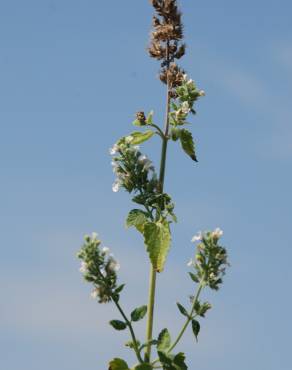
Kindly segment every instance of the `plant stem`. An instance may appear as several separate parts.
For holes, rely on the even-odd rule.
[[[137,358],[140,363],[143,363],[143,359],[142,358],[139,350],[137,341],[131,322],[127,317],[119,303],[113,296],[111,296],[113,301],[115,304],[118,310],[121,314],[125,321],[128,327],[132,338],[134,350]],[[103,275],[99,269],[98,268],[98,272],[103,281],[106,283],[106,281]]]
[[[156,280],[156,271],[151,263],[150,271],[149,288],[148,308],[147,311],[148,313],[147,320],[146,339],[149,343],[146,348],[145,355],[145,360],[150,362],[151,352],[151,343],[153,331],[154,311],[155,300]],[[164,134],[162,138],[161,160],[160,163],[159,186],[159,192],[163,194],[165,176],[166,160],[169,126],[170,97],[170,91],[168,77],[167,79],[167,91],[166,108],[166,112],[164,130]],[[168,53],[169,47],[169,43],[168,41],[166,46],[167,62],[167,72],[169,68],[169,57]],[[157,212],[156,216],[157,220],[160,216],[160,212]]]
[[[190,313],[188,316],[188,317],[183,326],[176,339],[166,352],[167,354],[171,352],[176,346],[179,342],[188,326],[190,322],[193,318],[193,316],[195,309],[196,304],[199,298],[201,292],[204,287],[204,284],[201,282],[199,285],[197,292],[194,299]],[[159,357],[152,362],[152,365],[154,365],[159,362]]]
[[[128,319],[120,305],[116,300],[113,300],[117,308],[121,314],[125,321],[130,331],[133,342],[134,351],[135,351],[137,358],[140,363],[143,363],[143,360],[140,354],[140,352],[138,346],[136,337],[131,323]]]
[[[195,309],[195,307],[201,292],[203,288],[203,286],[204,285],[200,284],[197,291],[196,295],[194,299],[191,311],[186,321],[176,339],[167,351],[167,353],[170,353],[176,346],[182,337],[189,324],[193,318],[192,316],[193,316]]]

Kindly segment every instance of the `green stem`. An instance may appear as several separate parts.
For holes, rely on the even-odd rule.
[[[187,328],[189,324],[194,317],[193,316],[195,309],[195,307],[197,303],[201,292],[204,287],[204,283],[201,282],[198,288],[197,292],[195,296],[191,310],[183,326],[176,339],[167,351],[167,354],[169,354],[176,346],[179,342]],[[152,365],[154,365],[159,362],[159,359],[157,357],[152,363]]]
[[[145,360],[150,362],[151,352],[151,343],[153,331],[154,310],[155,300],[156,278],[156,272],[152,264],[151,264],[149,284],[148,314],[147,321],[146,339],[149,344],[147,345],[145,353]],[[167,146],[168,142],[169,123],[170,101],[170,88],[168,78],[167,79],[167,89],[166,110],[164,132],[162,138],[161,160],[160,164],[159,185],[159,192],[163,193],[165,173],[166,163]],[[167,42],[166,49],[167,72],[169,68],[169,42]],[[160,213],[157,211],[156,218],[160,218]]]
[[[116,299],[115,300],[113,296],[111,296],[113,301],[115,304],[118,310],[121,314],[125,321],[128,327],[132,338],[134,350],[137,358],[140,363],[143,363],[143,360],[140,354],[137,341],[132,325],[130,321],[127,317],[122,308]],[[103,275],[99,269],[98,268],[98,273],[106,285],[106,283],[107,283]]]
[[[191,311],[182,328],[176,339],[167,351],[167,353],[170,353],[176,346],[182,337],[189,324],[193,318],[194,310],[195,312],[195,307],[199,298],[201,292],[203,288],[203,286],[204,285],[200,284],[197,291],[196,295],[194,299]]]
[[[136,337],[131,323],[128,319],[120,305],[116,300],[113,300],[117,308],[121,314],[125,321],[128,327],[131,334],[132,339],[133,343],[134,350],[136,354],[137,358],[140,363],[143,363],[143,360],[140,354],[140,352],[138,346]]]

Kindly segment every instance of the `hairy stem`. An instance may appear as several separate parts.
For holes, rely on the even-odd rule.
[[[147,345],[145,353],[145,360],[150,362],[151,354],[151,343],[153,331],[154,311],[155,300],[156,280],[156,274],[158,274],[151,263],[150,272],[149,287],[148,310],[147,309],[148,315],[147,320],[146,339],[149,344]],[[160,163],[159,186],[159,192],[163,194],[165,176],[166,160],[169,126],[170,97],[169,83],[167,80],[167,88],[166,111],[164,130],[164,133],[162,139],[161,159]],[[167,42],[166,51],[167,49],[167,71],[169,67],[169,57],[168,53],[169,47],[169,42]],[[156,216],[157,220],[160,216],[160,214],[158,211]]]

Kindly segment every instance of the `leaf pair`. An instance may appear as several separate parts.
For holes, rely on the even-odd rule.
[[[147,306],[145,305],[142,306],[137,308],[131,312],[131,321],[136,322],[142,320],[145,316],[147,312]],[[110,324],[114,329],[119,331],[124,330],[127,328],[128,324],[125,322],[118,320],[112,320],[111,319]]]

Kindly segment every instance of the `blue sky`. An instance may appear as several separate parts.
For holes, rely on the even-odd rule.
[[[134,113],[138,110],[154,109],[157,124],[162,120],[165,91],[156,78],[158,65],[145,54],[153,11],[147,0],[104,2],[89,0],[32,1],[0,1],[0,205],[0,292],[0,367],[6,370],[57,370],[106,369],[107,361],[116,355],[131,360],[131,355],[120,345],[128,339],[122,334],[116,335],[106,322],[118,316],[113,307],[98,305],[89,298],[90,287],[82,282],[75,256],[84,234],[96,230],[106,245],[110,246],[121,263],[121,280],[128,282],[123,304],[129,309],[146,301],[148,273],[147,259],[140,236],[123,228],[124,218],[132,205],[124,192],[113,194],[111,188],[113,180],[108,149],[120,136],[130,132]],[[200,344],[195,344],[189,332],[180,348],[186,350],[190,369],[215,370],[291,370],[291,280],[292,236],[291,232],[292,96],[292,6],[290,1],[189,1],[183,0],[185,31],[188,53],[182,64],[189,74],[207,94],[197,105],[198,115],[192,120],[192,131],[197,143],[199,163],[195,164],[182,154],[178,146],[171,145],[167,164],[166,189],[174,198],[179,222],[174,229],[173,244],[165,273],[158,277],[157,331],[167,325],[174,336],[181,323],[175,304],[176,300],[186,303],[192,287],[186,275],[186,263],[194,251],[189,239],[198,231],[220,226],[224,231],[224,243],[228,248],[232,265],[221,292],[206,296],[215,306],[203,323]],[[157,139],[142,148],[157,165],[160,148]],[[143,335],[143,323],[137,330]]]

